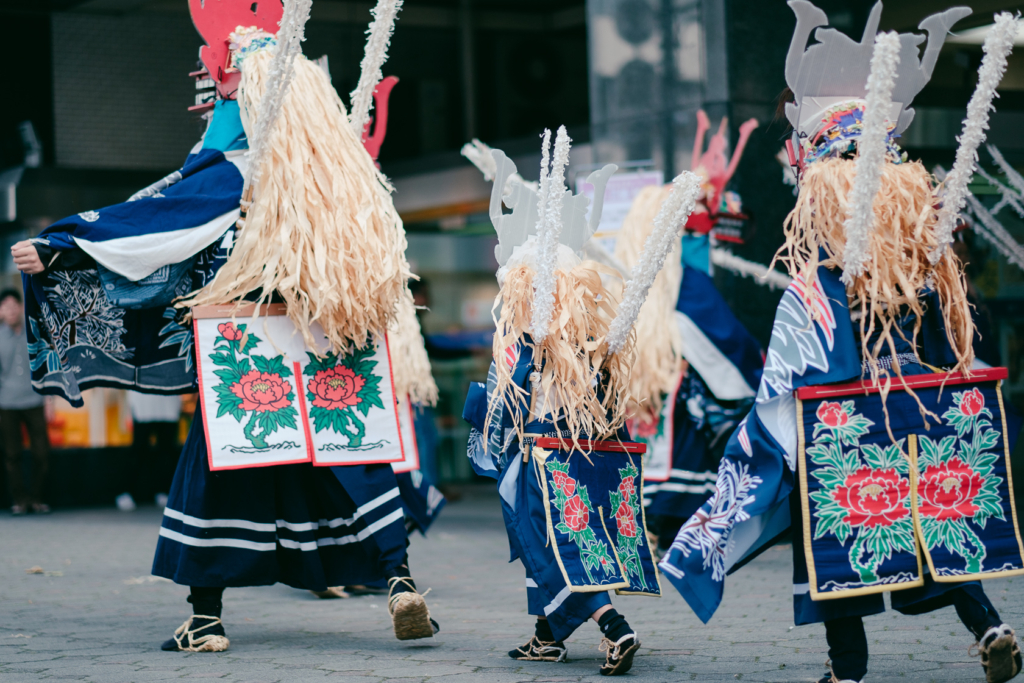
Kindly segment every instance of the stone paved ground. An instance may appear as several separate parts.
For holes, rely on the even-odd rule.
[[[416,537],[410,554],[420,587],[432,587],[428,600],[443,629],[433,643],[409,645],[393,640],[383,597],[322,601],[305,592],[281,586],[228,590],[224,613],[233,647],[224,654],[187,654],[158,652],[157,646],[188,615],[187,589],[148,576],[160,516],[152,509],[129,514],[108,510],[59,511],[48,517],[0,518],[0,682],[64,679],[110,683],[207,678],[226,681],[375,683],[381,681],[495,683],[599,680],[598,630],[588,623],[569,642],[569,664],[514,662],[504,652],[532,635],[532,619],[525,612],[525,590],[521,566],[506,564],[507,546],[495,495],[481,489],[468,492],[464,500],[447,508],[428,541]],[[617,598],[615,602],[642,636],[644,646],[632,672],[632,681],[814,681],[821,675],[826,657],[822,627],[792,628],[790,548],[780,545],[730,579],[725,603],[709,625],[703,626],[669,585],[664,598]],[[890,613],[867,620],[872,653],[870,681],[982,681],[981,666],[966,654],[971,639],[950,608],[916,619]],[[1024,625],[1024,579],[988,581],[988,591],[1009,622]],[[47,573],[28,575],[24,569],[39,565]]]

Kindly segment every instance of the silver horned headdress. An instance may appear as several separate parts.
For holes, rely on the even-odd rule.
[[[866,96],[870,64],[882,10],[882,3],[877,1],[870,14],[861,41],[857,42],[836,29],[826,28],[829,19],[824,12],[807,0],[789,0],[788,4],[796,14],[797,23],[787,57],[785,72],[787,84],[794,94],[795,102],[786,105],[786,113],[798,138],[813,138],[820,129],[829,109],[848,101],[863,100]],[[899,64],[889,120],[895,123],[895,134],[902,133],[914,119],[914,111],[910,106],[915,96],[923,89],[930,79],[947,33],[953,24],[972,13],[968,7],[955,7],[928,17],[919,24],[918,28],[927,32],[927,43],[924,53],[920,55],[919,45],[926,39],[923,35],[911,33],[900,34]],[[813,30],[817,43],[807,48],[807,42]]]
[[[489,215],[500,242],[495,248],[495,257],[500,267],[504,266],[515,248],[523,245],[529,237],[537,235],[541,215],[539,190],[527,182],[507,183],[508,179],[518,174],[516,166],[501,150],[494,149],[490,151],[496,167],[489,207]],[[560,197],[561,207],[560,215],[562,227],[559,236],[559,242],[578,253],[598,228],[602,211],[606,184],[618,167],[613,164],[608,164],[588,177],[586,182],[594,186],[594,200],[589,221],[586,215],[589,202],[588,196],[581,194],[573,194],[563,184],[553,189]],[[502,202],[512,210],[512,214],[502,214]]]

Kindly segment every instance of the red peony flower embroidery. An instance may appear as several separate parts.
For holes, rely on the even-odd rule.
[[[632,477],[627,477],[622,480],[620,484],[619,489],[620,493],[625,497],[632,495],[635,491],[635,486],[634,481]]]
[[[618,508],[615,515],[619,534],[627,537],[634,538],[637,534],[637,525],[635,515],[632,508],[623,501]]]
[[[218,331],[223,338],[228,341],[238,341],[243,337],[244,333],[240,330],[232,323],[222,323],[218,325]]]
[[[329,369],[317,371],[306,387],[314,395],[312,405],[329,410],[342,409],[359,404],[363,399],[356,394],[364,387],[366,380],[362,375],[357,375],[349,368],[340,365]]]
[[[984,478],[976,473],[965,463],[957,457],[953,457],[947,462],[940,465],[932,465],[926,468],[918,483],[918,492],[921,498],[919,509],[920,514],[940,521],[974,516],[979,508],[972,503],[984,484]],[[971,395],[967,394],[961,407]]]
[[[553,474],[555,485],[562,493],[568,497],[572,497],[575,492],[576,480],[568,476],[566,473],[556,470]]]
[[[863,465],[841,485],[836,488],[833,494],[834,500],[847,511],[846,522],[853,526],[873,527],[878,526],[889,526],[910,514],[907,502],[910,486],[909,481],[893,469],[875,470]]]
[[[269,412],[275,412],[289,406],[291,402],[287,397],[292,387],[287,383],[276,373],[264,373],[254,370],[245,374],[240,381],[231,385],[230,390],[236,396],[242,399],[241,409],[246,411]]]
[[[829,427],[835,428],[845,426],[848,421],[848,416],[843,410],[840,404],[835,402],[823,402],[818,408],[816,412],[818,419]]]
[[[975,388],[964,394],[959,407],[962,414],[966,416],[971,417],[978,415],[984,407],[985,404],[983,395],[978,388]]]
[[[639,418],[631,421],[630,427],[630,431],[635,438],[653,439],[657,434],[659,423],[659,419],[657,415],[645,414]]]
[[[563,512],[563,518],[568,527],[575,532],[581,532],[587,528],[589,520],[589,511],[587,507],[579,496],[576,495],[569,498],[566,503]]]

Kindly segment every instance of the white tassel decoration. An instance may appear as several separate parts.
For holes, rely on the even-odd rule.
[[[853,284],[855,278],[864,272],[869,256],[869,240],[874,221],[873,203],[881,185],[881,177],[887,151],[888,117],[892,108],[892,93],[895,83],[897,66],[899,62],[900,39],[896,32],[877,34],[871,62],[871,69],[867,84],[867,95],[863,120],[863,130],[858,147],[854,182],[850,194],[846,220],[844,226],[846,238],[842,280],[848,286]]]
[[[623,348],[635,323],[648,292],[695,206],[700,189],[700,178],[692,172],[685,171],[674,179],[671,192],[655,218],[653,230],[645,242],[643,251],[631,272],[630,281],[626,284],[617,315],[611,323],[606,337],[609,355],[613,355]]]
[[[549,168],[550,130],[545,129],[543,141],[539,206],[540,218],[538,228],[538,270],[535,275],[534,286],[535,291],[531,324],[531,333],[534,343],[540,344],[546,337],[553,314],[556,282],[556,268],[560,236],[562,225],[561,220],[562,198],[566,190],[564,181],[571,141],[564,126],[560,126],[557,132],[553,157]]]
[[[361,140],[365,128],[370,119],[370,113],[373,102],[373,94],[382,78],[382,67],[387,58],[387,52],[397,15],[402,5],[402,0],[378,0],[376,7],[371,11],[374,18],[367,31],[367,41],[361,67],[360,77],[356,87],[350,95],[350,110],[349,121],[357,137]]]
[[[784,290],[792,283],[792,279],[783,273],[770,269],[766,266],[741,258],[724,249],[715,248],[711,250],[711,260],[714,265],[743,276],[750,277],[760,284],[764,284],[770,288]]]
[[[312,0],[288,0],[284,5],[282,18],[277,36],[277,43],[268,73],[268,83],[260,105],[254,132],[249,141],[249,171],[244,181],[243,198],[251,185],[258,180],[270,148],[270,142],[276,122],[280,115],[294,72],[294,58],[301,53],[301,43],[304,39],[304,27],[309,18]]]
[[[1007,58],[1012,49],[1018,26],[1017,18],[1006,11],[996,15],[994,26],[988,32],[983,47],[985,53],[979,72],[978,84],[968,105],[954,165],[946,180],[936,230],[938,245],[929,255],[929,259],[934,265],[942,258],[951,242],[956,219],[967,202],[968,186],[978,159],[978,148],[984,140],[989,120],[989,112],[994,109],[992,103],[997,94],[996,89],[1007,67]]]

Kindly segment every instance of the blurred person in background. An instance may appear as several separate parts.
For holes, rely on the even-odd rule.
[[[127,394],[133,422],[132,460],[130,465],[128,482],[129,490],[116,497],[116,505],[119,510],[127,512],[135,510],[137,501],[153,496],[157,507],[162,508],[166,506],[167,495],[174,473],[180,451],[178,436],[181,402],[180,396],[145,394],[132,391]]]
[[[21,295],[17,290],[9,289],[0,292],[0,382],[0,426],[13,514],[22,515],[31,510],[38,513],[49,513],[50,507],[43,502],[42,494],[49,463],[49,443],[44,408],[44,397],[33,391],[24,319],[24,308]],[[22,467],[23,427],[27,430],[32,454],[31,487],[26,489]]]

